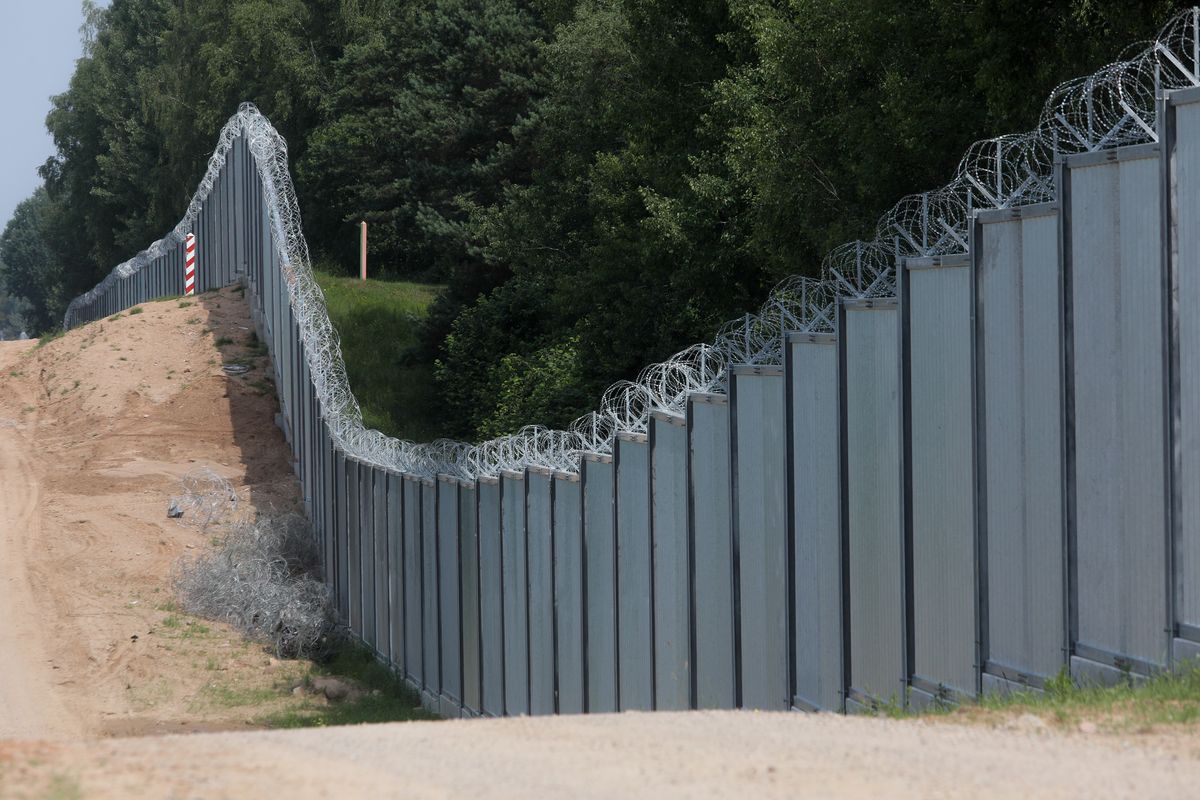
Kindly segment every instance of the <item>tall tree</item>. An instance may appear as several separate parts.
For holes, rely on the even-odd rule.
[[[0,290],[6,295],[24,300],[25,309],[22,315],[31,335],[38,335],[58,324],[65,309],[66,299],[63,294],[62,271],[55,252],[48,245],[48,227],[50,218],[54,211],[52,201],[44,189],[39,187],[31,197],[19,204],[0,237]],[[9,304],[9,311],[15,316],[15,304]]]

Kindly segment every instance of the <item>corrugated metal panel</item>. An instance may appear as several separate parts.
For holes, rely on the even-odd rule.
[[[1179,518],[1176,522],[1175,583],[1176,621],[1195,628],[1200,627],[1200,225],[1193,224],[1200,216],[1200,103],[1176,106],[1174,113],[1175,134],[1171,165],[1173,209],[1170,223],[1174,254],[1173,275],[1177,288],[1176,308],[1173,321],[1177,326],[1176,374],[1178,379],[1177,424],[1175,447],[1178,473],[1175,477]]]
[[[387,534],[389,549],[388,571],[389,579],[390,631],[391,663],[402,671],[405,661],[404,568],[403,526],[403,482],[400,475],[389,473],[387,477],[387,497],[388,501]]]
[[[621,709],[650,710],[654,708],[653,681],[653,642],[651,554],[649,448],[644,436],[633,438],[618,438],[615,443],[617,544],[618,672],[619,683],[618,696]]]
[[[375,577],[374,573],[375,557],[374,514],[374,468],[364,464],[359,467],[359,494],[360,565],[362,600],[362,636],[368,646],[377,651],[375,603]]]
[[[463,702],[467,709],[477,713],[481,711],[480,620],[479,553],[477,494],[477,484],[471,482],[462,484],[459,493],[459,523],[461,563],[460,576],[461,583],[462,657]]]
[[[616,555],[614,510],[614,470],[610,459],[585,456],[582,466],[584,494],[584,541],[586,568],[586,593],[585,602],[586,624],[587,692],[588,710],[592,712],[608,712],[617,710],[616,619]]]
[[[691,706],[689,564],[687,510],[687,435],[684,418],[655,415],[650,422],[654,559],[653,566],[654,575],[655,697],[657,709],[685,709]]]
[[[482,711],[488,715],[499,716],[505,713],[504,631],[503,606],[502,552],[500,485],[498,479],[482,478],[478,482],[478,517],[481,630]]]
[[[909,384],[911,509],[913,568],[913,665],[917,677],[972,696],[976,690],[976,627],[974,461],[972,409],[971,288],[968,266],[914,269],[907,271],[910,372]]]
[[[840,471],[838,420],[838,354],[835,336],[812,339],[796,334],[790,343],[791,414],[795,592],[795,696],[805,705],[827,710],[842,710],[842,571],[839,479]]]
[[[1159,159],[1143,158],[1081,168],[1070,167],[1069,202],[1073,337],[1075,465],[1075,536],[1078,597],[1078,641],[1110,653],[1165,664],[1169,643],[1166,633],[1166,469],[1164,402],[1165,389]]]
[[[553,517],[551,477],[548,471],[531,468],[526,473],[527,490],[526,529],[528,557],[530,712],[534,714],[553,714],[555,710],[553,558]]]
[[[503,585],[505,700],[506,714],[517,715],[529,713],[527,550],[525,522],[525,484],[523,475],[516,473],[506,473],[501,476],[502,569]]]
[[[423,669],[424,687],[436,695],[440,690],[438,588],[438,559],[437,500],[436,485],[433,480],[422,480],[421,485],[422,502],[421,527],[421,556],[422,570],[421,579]]]
[[[422,585],[421,536],[421,488],[419,480],[407,475],[403,479],[403,537],[405,629],[405,673],[412,682],[423,686]]]
[[[733,708],[736,703],[736,679],[734,633],[733,576],[729,409],[726,397],[692,395],[688,404],[690,526],[694,559],[693,589],[695,693],[697,708]]]
[[[788,579],[786,455],[785,442],[784,379],[782,367],[734,367],[731,376],[731,409],[734,445],[734,536],[739,572],[741,705],[746,708],[785,709],[790,707],[788,644]]]
[[[582,504],[581,482],[577,476],[556,475],[554,479],[554,542],[555,612],[557,657],[558,713],[581,713],[585,710],[584,619],[583,595],[584,579]]]
[[[391,656],[390,627],[390,598],[388,500],[387,488],[388,476],[384,470],[374,470],[373,475],[373,494],[375,558],[374,565],[375,596],[374,600],[376,627],[375,639],[377,652],[387,661]]]
[[[1054,676],[1064,663],[1064,533],[1061,358],[1060,354],[1061,294],[1059,281],[1057,213],[980,223],[976,274],[977,350],[981,486],[987,574],[985,658],[993,670],[997,664],[1041,677]]]
[[[441,476],[437,483],[439,589],[440,603],[441,693],[457,701],[462,700],[460,648],[460,565],[462,556],[459,550],[459,485],[457,479]]]
[[[844,330],[841,337],[842,367],[845,373],[843,434],[845,438],[846,492],[845,500],[848,541],[851,656],[849,681],[851,689],[877,699],[903,699],[904,686],[903,613],[899,410],[898,313],[895,307],[870,307],[844,306]]]

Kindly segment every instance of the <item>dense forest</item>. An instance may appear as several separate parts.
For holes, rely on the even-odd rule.
[[[372,223],[372,268],[379,275],[446,284],[409,359],[436,365],[439,424],[445,435],[475,437],[507,432],[527,423],[562,425],[594,404],[603,387],[697,340],[709,340],[721,322],[756,307],[781,276],[816,272],[823,252],[842,241],[871,236],[877,216],[904,194],[944,184],[972,140],[1032,127],[1052,86],[1117,58],[1132,43],[1152,37],[1176,6],[1152,0],[724,0],[115,0],[105,9],[85,2],[84,55],[46,120],[58,152],[40,168],[45,186],[19,208],[0,239],[2,288],[29,301],[25,317],[37,331],[54,325],[67,301],[172,227],[186,208],[223,123],[244,99],[256,103],[287,139],[307,237],[319,268],[336,273],[354,269],[357,220]]]

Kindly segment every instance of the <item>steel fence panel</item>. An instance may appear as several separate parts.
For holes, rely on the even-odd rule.
[[[694,559],[691,567],[693,632],[692,655],[695,704],[698,708],[733,708],[737,702],[737,690],[733,542],[732,531],[729,406],[726,395],[694,394],[688,398],[687,425],[689,444],[689,505],[690,549]]]
[[[1043,680],[1056,674],[1065,662],[1065,526],[1063,438],[1063,358],[1060,348],[1062,325],[1057,206],[1043,205],[978,215],[973,239],[976,327],[977,409],[980,550],[988,577],[983,597],[985,690],[1006,682],[1040,686]]]
[[[783,368],[737,365],[730,369],[731,447],[734,480],[733,507],[735,558],[736,562],[740,673],[740,705],[746,708],[783,709],[790,708],[788,636],[788,574],[786,480],[784,385]]]
[[[795,333],[788,338],[787,380],[790,393],[789,408],[793,543],[794,616],[793,651],[795,679],[793,705],[812,710],[841,710],[843,687],[842,588],[843,564],[841,549],[840,452],[838,426],[838,345],[835,335]]]
[[[1172,92],[1167,119],[1167,131],[1170,197],[1169,246],[1172,308],[1171,307],[1173,396],[1171,423],[1174,432],[1173,467],[1174,608],[1172,626],[1177,637],[1174,657],[1194,657],[1200,638],[1200,422],[1200,320],[1200,226],[1192,224],[1200,215],[1200,92]]]
[[[617,556],[617,612],[618,699],[621,710],[652,710],[654,706],[653,620],[653,590],[651,566],[653,544],[650,526],[650,485],[648,441],[645,435],[621,433],[614,443],[616,483],[615,503]]]
[[[347,529],[347,546],[349,606],[349,629],[360,638],[363,634],[362,617],[362,590],[360,474],[364,468],[357,460],[350,458],[347,463],[346,478]]]
[[[525,483],[523,473],[505,472],[500,476],[501,500],[502,547],[501,553],[504,638],[505,702],[506,713],[510,715],[529,714],[528,564],[527,537],[525,522]]]
[[[373,471],[373,539],[375,544],[373,574],[375,587],[375,593],[373,602],[375,619],[375,643],[376,649],[386,662],[391,660],[391,645],[390,636],[391,624],[390,551],[388,485],[389,477],[386,471],[377,468]]]
[[[374,492],[375,468],[364,464],[360,468],[359,482],[360,572],[361,578],[362,630],[361,635],[368,646],[378,653],[378,644],[375,607],[376,590],[374,569],[376,548],[374,526],[375,513],[374,504]]]
[[[348,551],[348,531],[349,515],[347,501],[347,483],[346,476],[348,465],[348,459],[342,450],[337,449],[335,453],[335,494],[337,501],[335,536],[335,550],[338,555],[336,566],[336,585],[335,594],[338,617],[343,623],[348,622],[349,614],[349,573],[346,555]]]
[[[439,476],[437,484],[439,592],[440,598],[439,617],[440,627],[441,677],[441,693],[455,703],[462,704],[461,659],[461,562],[459,520],[460,511],[459,484],[456,478]]]
[[[554,564],[553,493],[551,471],[538,467],[529,467],[526,471],[526,516],[528,613],[530,708],[532,714],[554,714],[556,709],[554,626]]]
[[[1068,224],[1065,254],[1071,313],[1074,444],[1073,546],[1076,554],[1076,653],[1113,665],[1116,657],[1136,671],[1166,664],[1170,641],[1166,634],[1167,520],[1165,333],[1158,145],[1111,150],[1103,163],[1075,156],[1066,161],[1067,179],[1060,198]]]
[[[459,491],[460,579],[462,588],[461,595],[461,667],[463,704],[468,711],[477,714],[481,712],[481,685],[480,570],[478,525],[477,488],[475,481],[461,481]]]
[[[585,712],[585,688],[584,605],[585,570],[583,554],[583,516],[581,483],[579,474],[555,473],[553,491],[555,656],[558,712],[566,714]]]
[[[849,580],[848,588],[850,653],[847,698],[863,705],[892,700],[904,702],[907,683],[905,672],[905,601],[903,566],[899,366],[899,320],[895,300],[843,301],[840,318],[839,345],[841,352],[843,461],[846,479],[843,501]]]
[[[685,417],[655,411],[650,421],[650,457],[652,476],[652,496],[654,631],[655,709],[672,710],[686,709],[692,707],[691,652],[690,554],[688,544],[687,493],[688,474],[687,469],[688,445]]]
[[[431,479],[424,479],[420,481],[422,498],[421,505],[421,597],[422,619],[423,685],[435,698],[440,691],[439,615],[437,502],[436,483]]]
[[[406,659],[405,567],[404,558],[404,483],[401,475],[389,472],[387,476],[387,523],[389,591],[388,597],[389,613],[389,633],[391,664],[403,674]]]
[[[611,456],[584,453],[581,468],[584,507],[585,607],[586,621],[585,642],[587,689],[587,710],[591,712],[612,712],[618,709],[617,682],[617,626],[616,549],[614,503],[615,475]]]
[[[481,477],[478,481],[478,518],[481,627],[481,666],[482,674],[481,705],[484,713],[495,716],[505,715],[504,628],[502,558],[501,490],[499,478]]]
[[[902,309],[906,331],[908,439],[906,444],[910,490],[910,532],[912,556],[912,680],[914,688],[940,698],[977,694],[977,610],[975,528],[971,329],[972,325],[970,269],[966,255],[936,259],[908,259],[904,267]]]
[[[422,600],[423,602],[422,583],[423,576],[421,547],[422,499],[420,480],[406,473],[403,477],[403,561],[405,656],[404,667],[405,675],[414,684],[421,687],[424,683],[423,668],[424,661]]]

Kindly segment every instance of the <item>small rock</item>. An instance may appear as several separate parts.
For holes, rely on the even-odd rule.
[[[184,514],[183,510],[176,501],[172,501],[169,506],[167,513],[168,518],[176,519],[177,518],[181,518]]]
[[[304,693],[304,688],[301,684],[292,689],[292,694],[295,696],[302,696]]]
[[[329,677],[321,677],[313,680],[312,685],[315,692],[323,694],[329,701],[338,702],[343,701],[350,698],[352,691],[352,687],[346,683],[338,679]]]

